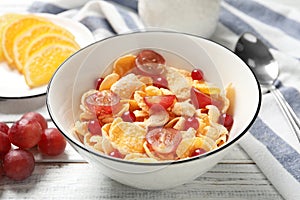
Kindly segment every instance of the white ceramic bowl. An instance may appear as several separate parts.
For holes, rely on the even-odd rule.
[[[171,188],[191,181],[212,168],[232,147],[246,132],[254,121],[259,111],[261,100],[261,95],[258,83],[254,75],[244,62],[240,60],[237,56],[227,49],[215,43],[208,40],[190,35],[172,32],[157,32],[139,32],[121,35],[103,40],[95,43],[79,51],[62,64],[53,77],[48,87],[47,100],[47,105],[49,113],[53,121],[69,141],[72,146],[88,161],[96,167],[101,173],[121,183],[131,186],[144,189],[162,189]],[[166,50],[164,55],[169,64],[186,68],[191,64],[195,66],[200,66],[204,72],[206,79],[210,82],[216,83],[219,87],[223,87],[230,83],[234,84],[235,92],[233,105],[234,117],[234,124],[231,130],[229,141],[217,149],[193,158],[171,162],[151,163],[139,163],[126,161],[99,154],[86,146],[76,139],[72,133],[72,129],[75,121],[79,118],[80,109],[79,108],[81,95],[86,91],[94,87],[94,82],[96,78],[104,74],[108,70],[104,67],[111,65],[115,59],[130,52],[145,48],[149,48],[159,50]]]

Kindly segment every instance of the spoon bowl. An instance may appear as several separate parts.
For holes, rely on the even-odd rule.
[[[253,35],[249,33],[244,33],[240,38],[237,43],[235,51],[238,55],[252,70],[255,74],[260,84],[267,87],[274,84],[277,79],[279,75],[279,68],[278,64],[274,59],[270,52],[263,42]]]
[[[239,39],[236,45],[235,49],[235,53],[248,65],[255,75],[258,81],[263,88],[272,93],[279,104],[284,114],[288,120],[292,129],[297,137],[297,138],[300,143],[300,122],[297,116],[293,110],[283,96],[276,87],[275,83],[278,78],[279,74],[279,65],[275,60],[270,52],[268,47],[260,40],[254,35],[250,33],[244,33]]]

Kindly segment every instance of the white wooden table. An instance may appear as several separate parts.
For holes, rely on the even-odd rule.
[[[68,144],[64,153],[57,157],[49,157],[41,156],[36,149],[31,150],[35,156],[36,163],[34,171],[30,177],[23,181],[13,181],[6,177],[0,178],[0,199],[84,199],[97,199],[106,200],[129,199],[147,199],[151,200],[164,199],[176,200],[189,199],[251,199],[278,200],[283,199],[273,186],[255,164],[243,150],[239,145],[235,146],[229,154],[213,168],[193,181],[173,189],[160,191],[146,191],[133,188],[120,184],[95,171],[92,165],[89,164]],[[15,121],[19,119],[25,112],[34,111],[41,113],[44,117],[48,119],[48,127],[54,127],[46,108],[45,103],[45,97],[41,97],[38,101],[26,100],[0,101],[0,121],[8,122],[9,127]]]
[[[64,154],[58,157],[52,158],[42,157],[36,153],[36,165],[33,174],[27,179],[23,181],[13,181],[4,176],[0,181],[0,199],[103,199],[107,200],[116,199],[147,199],[151,200],[162,199],[169,199],[171,200],[180,199],[265,199],[276,200],[283,199],[244,151],[237,145],[223,160],[212,169],[192,182],[173,189],[160,191],[146,191],[137,189],[122,185],[110,179],[99,173],[96,173],[92,166],[86,162],[68,145]],[[53,123],[49,123],[51,127]]]

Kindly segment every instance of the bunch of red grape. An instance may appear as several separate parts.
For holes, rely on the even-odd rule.
[[[37,147],[40,153],[50,156],[56,156],[64,152],[66,145],[66,140],[58,129],[54,128],[48,128],[48,124],[46,120],[40,113],[34,112],[29,112],[24,115],[10,127],[4,122],[0,122],[0,178],[4,175],[14,180],[23,180],[30,176],[34,170],[35,164],[35,160],[33,155],[30,150],[32,147]]]

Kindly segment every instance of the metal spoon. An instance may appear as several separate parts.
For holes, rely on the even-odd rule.
[[[239,39],[235,48],[235,52],[251,69],[256,76],[262,88],[266,89],[272,93],[279,104],[284,114],[288,120],[292,129],[295,133],[297,137],[300,143],[300,122],[297,116],[293,110],[278,89],[276,88],[275,83],[279,75],[279,67],[277,62],[275,61],[268,48],[264,43],[251,33],[244,33]]]

